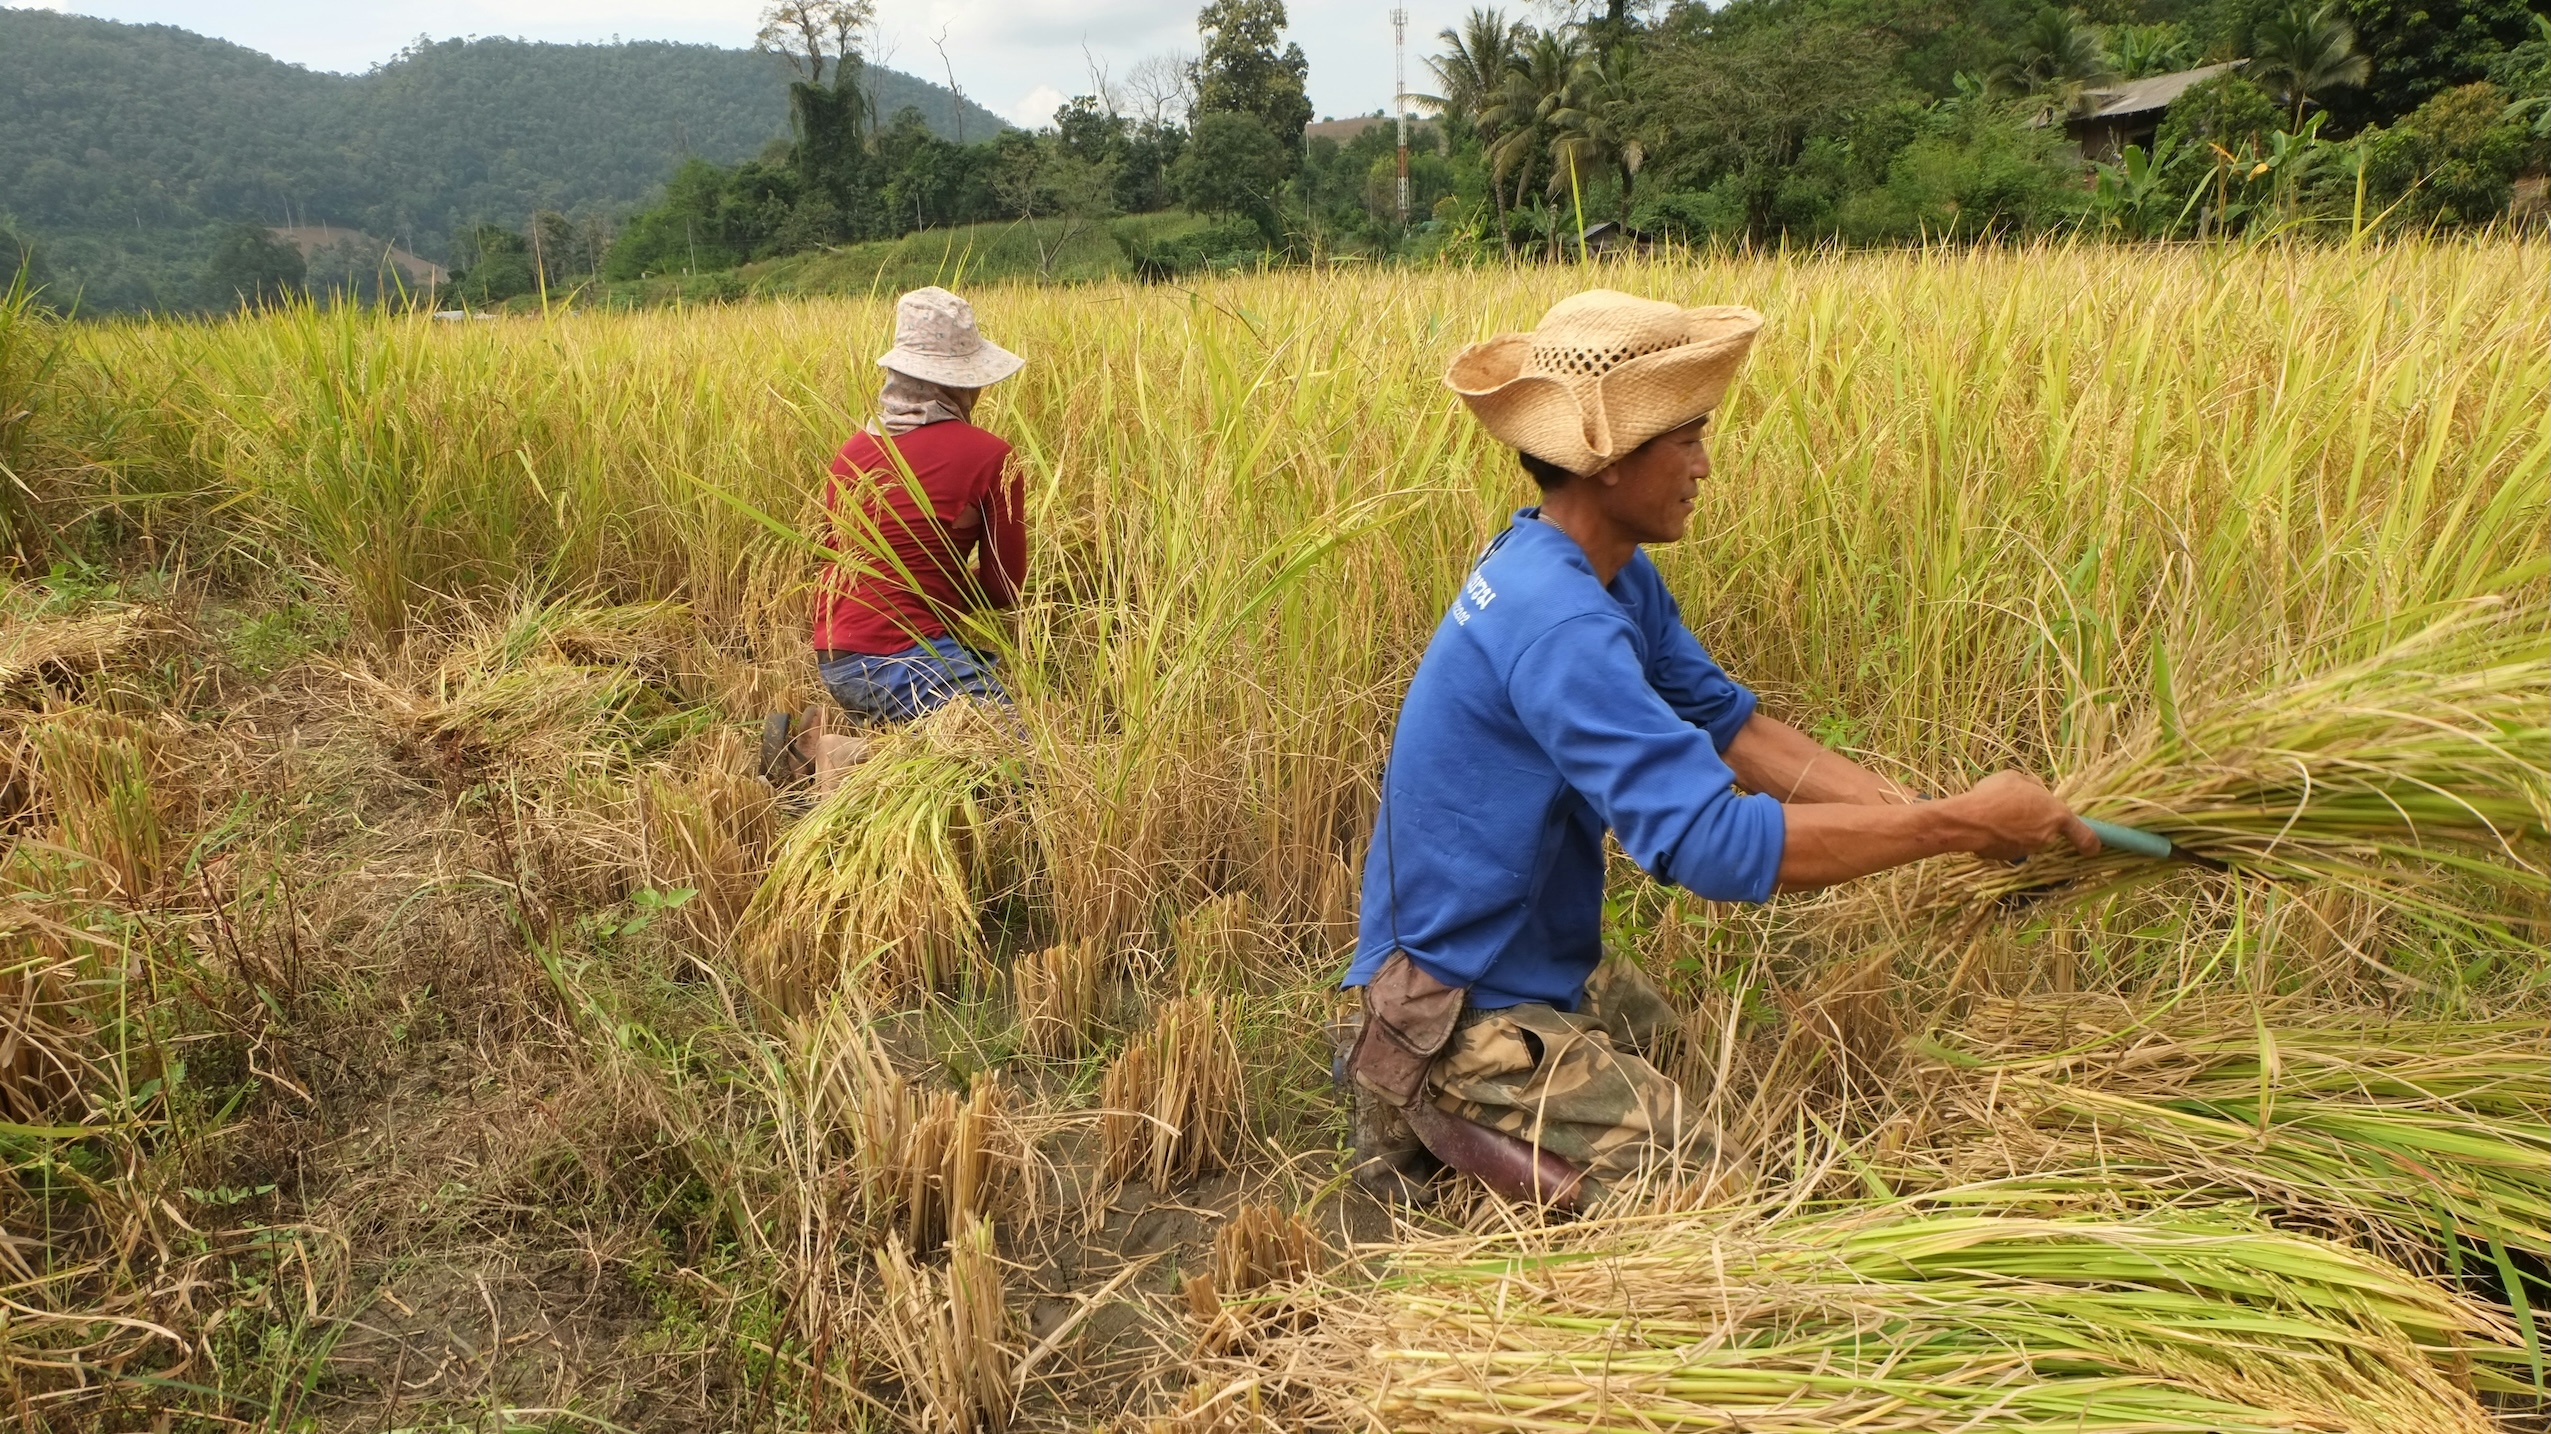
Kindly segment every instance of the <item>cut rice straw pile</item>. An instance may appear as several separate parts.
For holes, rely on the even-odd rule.
[[[1744,1430],[1749,1434],[1977,1430],[2055,1434],[2246,1434],[2297,1430],[2475,1434],[2495,1427],[2474,1390],[2513,1387],[2514,1333],[2499,1315],[2359,1251],[2270,1227],[2236,1208],[2068,1215],[2004,1190],[1966,1210],[1900,1204],[1732,1221],[1727,1214],[1614,1217],[1550,1231],[1445,1240],[1397,1250],[1369,1283],[1330,1291],[1321,1327],[1261,1357],[1331,1403],[1299,1412],[1316,1421],[1411,1430]],[[1364,1406],[1339,1391],[1376,1390]]]
[[[759,996],[782,1011],[809,1012],[834,988],[854,981],[868,999],[887,1004],[952,988],[989,974],[978,909],[1013,879],[1003,855],[1018,813],[998,795],[1017,781],[1025,763],[1017,739],[999,723],[961,703],[887,737],[780,840],[769,872],[744,915],[739,934],[743,969]]]
[[[2372,1024],[2361,1011],[2266,1011],[2219,999],[2135,1012],[2118,1000],[2074,998],[2062,1003],[1995,1002],[1970,1017],[1961,1036],[1928,1049],[1957,1075],[1948,1100],[1964,1122],[1931,1130],[1927,1144],[1938,1153],[1932,1183],[1951,1184],[2019,1170],[2040,1181],[2062,1171],[2098,1188],[2134,1188],[2254,1199],[2433,1274],[2475,1260],[2515,1294],[2530,1294],[2513,1309],[2533,1351],[2541,1350],[2534,1310],[2544,1286],[2519,1274],[2518,1257],[2537,1264],[2551,1253],[2551,1070],[2539,1021],[2427,1020]]]

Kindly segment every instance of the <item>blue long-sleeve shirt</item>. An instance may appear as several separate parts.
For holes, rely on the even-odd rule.
[[[1782,811],[1774,797],[1739,794],[1719,753],[1753,715],[1757,699],[1722,671],[1683,624],[1678,607],[1645,553],[1635,554],[1607,588],[1575,541],[1525,508],[1485,552],[1433,635],[1399,715],[1364,877],[1358,946],[1345,985],[1366,983],[1397,948],[1439,981],[1468,987],[1470,1004],[1487,1009],[1534,1001],[1572,1010],[1600,957],[1606,828],[1650,875],[1713,899],[1763,901],[1772,894],[1785,840]]]

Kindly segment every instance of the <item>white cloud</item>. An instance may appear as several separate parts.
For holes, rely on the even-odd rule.
[[[1025,128],[1034,129],[1052,124],[1055,111],[1068,99],[1063,93],[1051,85],[1038,85],[1022,96],[1005,110],[998,111],[1013,123]]]

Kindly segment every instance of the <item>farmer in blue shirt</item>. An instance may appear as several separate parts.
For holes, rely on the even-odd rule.
[[[1343,1062],[1356,1090],[1357,1181],[1386,1198],[1418,1199],[1431,1154],[1510,1193],[1578,1207],[1653,1168],[1704,1166],[1716,1156],[1712,1133],[1686,1111],[1681,1090],[1640,1054],[1669,1012],[1628,963],[1602,961],[1606,830],[1650,875],[1711,899],[1759,902],[1954,851],[2010,860],[2065,840],[2087,854],[2097,838],[2034,778],[2005,771],[1958,795],[1928,803],[1773,718],[1699,646],[1641,544],[1680,540],[1709,467],[1705,426],[1762,322],[1749,308],[1687,308],[1599,289],[1561,301],[1535,330],[1469,346],[1454,359],[1446,380],[1498,440],[1515,448],[1543,495],[1488,546],[1442,619],[1411,683],[1394,737],[1364,876],[1358,947],[1344,985],[1364,993]]]

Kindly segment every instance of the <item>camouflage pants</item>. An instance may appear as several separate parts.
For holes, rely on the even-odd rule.
[[[1427,1074],[1433,1101],[1440,1109],[1537,1144],[1585,1170],[1588,1182],[1606,1191],[1646,1174],[1706,1170],[1718,1159],[1716,1133],[1687,1108],[1682,1089],[1646,1057],[1673,1014],[1664,999],[1632,962],[1607,957],[1592,976],[1575,1014],[1537,1003],[1468,1013]]]

